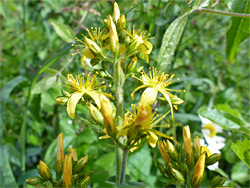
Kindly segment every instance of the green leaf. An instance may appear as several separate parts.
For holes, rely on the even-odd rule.
[[[15,180],[14,176],[12,172],[11,167],[9,163],[9,157],[7,153],[7,151],[4,147],[0,146],[0,154],[1,158],[0,163],[0,167],[1,171],[0,176],[0,187],[11,187],[13,188],[18,187]]]
[[[246,183],[246,181],[250,180],[249,174],[249,170],[245,164],[241,161],[237,162],[239,163],[234,164],[233,169],[232,167],[232,172],[231,174],[232,180],[236,181],[242,184]],[[249,159],[248,160],[249,162]]]
[[[250,170],[250,163],[249,159],[250,153],[250,140],[244,139],[243,142],[238,141],[234,144],[231,145],[232,150],[236,153],[236,154],[248,167]]]
[[[166,31],[163,37],[162,43],[157,60],[158,64],[157,66],[158,70],[162,71],[166,70],[166,67],[170,64],[175,51],[178,44],[180,40],[187,22],[188,18],[189,12],[178,18],[173,22],[171,24]]]
[[[105,170],[109,170],[114,166],[115,160],[115,154],[112,152],[105,154],[100,157],[95,163],[95,166],[99,166],[99,167],[104,169]]]
[[[250,28],[249,30],[250,24],[250,19],[248,18],[240,18],[232,17],[231,20],[231,25],[226,35],[227,41],[226,54],[228,62],[232,62],[235,56],[236,50],[237,52],[238,47],[245,39],[249,38],[250,34]],[[232,6],[232,10],[233,12],[249,14],[250,12],[250,7],[249,0],[235,0]]]
[[[68,43],[72,43],[74,41],[75,37],[74,31],[68,26],[53,19],[50,19],[49,22],[53,27],[58,35],[62,39],[66,42]]]
[[[32,94],[39,94],[45,91],[46,91],[52,87],[56,81],[57,76],[55,75],[47,75],[49,76],[45,76],[42,80],[35,84],[34,88],[32,90]]]
[[[2,89],[0,93],[1,99],[2,102],[4,103],[11,102],[10,95],[14,88],[16,88],[18,84],[20,84],[22,82],[27,80],[28,79],[23,76],[17,76],[17,77],[7,82],[5,86]]]
[[[206,110],[208,109],[204,106],[200,108],[198,113],[202,116],[221,126],[223,129],[228,130],[233,130],[243,132],[247,134],[249,133],[249,125],[243,120],[231,114],[222,111],[218,111],[217,109]]]

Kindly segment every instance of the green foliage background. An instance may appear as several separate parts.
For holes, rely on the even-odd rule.
[[[55,99],[59,94],[65,81],[67,73],[78,74],[84,71],[81,66],[79,56],[72,57],[70,48],[76,34],[80,31],[86,33],[85,29],[91,27],[102,26],[102,21],[108,14],[112,14],[112,2],[104,1],[80,1],[34,0],[12,1],[2,0],[0,4],[1,28],[1,79],[0,86],[1,90],[0,131],[1,142],[0,151],[1,186],[6,187],[28,186],[24,183],[26,178],[37,174],[36,167],[40,159],[44,160],[51,168],[55,167],[56,145],[56,137],[61,131],[64,136],[64,143],[66,148],[71,144],[77,151],[79,156],[90,155],[89,162],[87,168],[94,171],[91,181],[91,187],[110,187],[104,182],[108,177],[115,174],[115,153],[102,141],[98,140],[98,136],[84,123],[77,119],[73,121],[68,117],[64,106],[56,104]],[[225,130],[222,135],[226,138],[226,145],[222,152],[219,172],[208,172],[203,184],[204,188],[209,184],[208,180],[215,174],[219,173],[227,177],[227,185],[247,187],[249,183],[249,169],[245,164],[249,158],[244,160],[243,149],[237,152],[237,145],[243,148],[242,143],[249,143],[249,124],[250,120],[249,89],[250,77],[249,56],[249,36],[240,35],[238,46],[230,42],[232,36],[231,17],[206,13],[196,13],[189,16],[184,31],[171,62],[161,68],[168,73],[175,73],[180,79],[175,89],[185,88],[186,92],[179,96],[185,101],[175,114],[174,129],[162,130],[171,135],[175,135],[180,143],[182,138],[181,125],[190,125],[193,137],[196,134],[202,137],[200,120],[197,112],[221,125]],[[137,6],[126,15],[127,23],[147,30],[156,38],[150,41],[155,45],[150,58],[150,65],[157,67],[157,59],[165,31],[173,21],[187,10],[189,5],[183,0],[175,1],[159,0],[147,0]],[[168,185],[168,180],[161,175],[157,167],[159,162],[163,162],[157,149],[152,149],[146,144],[144,147],[129,155],[127,172],[136,181],[142,181],[149,187],[163,187]],[[216,9],[232,12],[234,11],[233,0],[222,0],[217,4]],[[125,12],[142,1],[136,0],[118,1],[121,12]],[[131,101],[130,94],[137,83],[133,81],[126,88],[125,101]],[[77,112],[84,115],[87,120],[91,118],[87,109],[78,107]],[[230,49],[235,52],[235,58],[227,57]],[[29,92],[30,85],[33,78],[39,80],[33,82],[33,89]],[[207,106],[215,108],[212,112],[206,110]],[[147,67],[144,61],[139,64]],[[245,151],[249,153],[250,148],[245,148]],[[129,107],[129,103],[125,102],[125,107]],[[221,114],[222,119],[215,120]],[[39,74],[34,75],[39,69]],[[21,162],[25,160],[25,165]]]

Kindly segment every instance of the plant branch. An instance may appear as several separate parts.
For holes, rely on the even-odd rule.
[[[250,18],[250,14],[235,13],[231,12],[227,12],[218,10],[208,9],[203,8],[199,8],[195,10],[194,9],[193,13],[198,12],[207,12],[217,14],[228,16],[237,17],[246,18]]]
[[[129,150],[130,149],[126,148],[124,150],[123,148],[123,153],[122,166],[120,176],[120,184],[121,184],[125,181],[125,177],[126,171],[127,161]]]

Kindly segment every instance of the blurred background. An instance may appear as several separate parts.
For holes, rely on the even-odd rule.
[[[1,186],[8,187],[28,186],[24,184],[26,178],[37,175],[36,167],[40,160],[44,160],[51,169],[55,167],[57,136],[61,131],[64,136],[65,148],[71,145],[76,149],[79,157],[89,154],[89,161],[86,168],[94,171],[91,180],[90,187],[112,187],[104,181],[110,176],[115,174],[115,152],[102,141],[98,140],[98,136],[82,122],[78,119],[72,120],[67,115],[65,106],[57,105],[55,99],[60,96],[67,73],[80,74],[84,71],[80,63],[80,55],[71,57],[72,49],[68,50],[78,32],[86,34],[86,28],[102,26],[104,20],[108,15],[113,13],[113,1],[93,0],[15,0],[2,0],[0,4],[1,32],[0,60],[1,76],[0,131],[1,143],[0,148]],[[237,49],[237,55],[233,62],[226,62],[226,33],[230,25],[230,17],[206,13],[197,13],[190,16],[182,37],[171,64],[166,69],[166,73],[175,74],[180,79],[174,88],[183,88],[187,92],[178,94],[185,101],[175,114],[175,120],[169,121],[173,128],[161,130],[170,135],[174,135],[178,141],[182,143],[182,125],[189,125],[193,136],[197,135],[202,137],[201,128],[201,122],[197,112],[203,107],[221,105],[239,113],[241,118],[250,123],[249,86],[249,76],[250,72],[249,61],[249,39],[244,41]],[[154,48],[150,56],[150,66],[157,66],[157,58],[164,34],[169,25],[189,7],[185,0],[149,0],[145,1],[133,0],[117,0],[122,13],[132,8],[126,15],[127,24],[131,26],[140,27],[152,34],[155,38],[151,40]],[[168,187],[169,181],[161,175],[157,167],[159,163],[164,163],[157,149],[151,149],[147,143],[144,147],[129,155],[127,173],[131,175],[134,181],[142,181],[149,187]],[[249,169],[237,156],[230,147],[237,140],[249,139],[249,135],[235,131],[226,130],[220,135],[226,137],[226,145],[222,150],[222,156],[219,166],[221,171],[219,173],[227,177],[227,185],[234,187],[249,187]],[[126,85],[125,101],[125,107],[129,108],[130,94],[135,86],[135,79],[131,79],[132,82]],[[231,11],[231,0],[221,0],[215,9]],[[33,84],[33,89],[29,90],[32,79],[40,68],[44,69]],[[207,172],[204,187],[209,184],[209,179],[219,172]],[[87,119],[91,117],[86,108],[77,108],[78,113],[84,114]],[[142,60],[139,64],[148,67]]]

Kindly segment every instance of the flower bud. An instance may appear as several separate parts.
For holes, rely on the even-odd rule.
[[[115,1],[114,4],[113,16],[116,23],[120,17],[120,10],[118,5]]]
[[[218,175],[219,176],[215,176],[212,180],[209,187],[222,187],[226,180],[226,178],[222,177]]]
[[[192,179],[192,183],[191,183],[193,187],[199,187],[201,179],[202,178],[204,173],[205,165],[206,152],[203,152],[199,158],[195,165]]]
[[[126,25],[126,20],[125,15],[122,15],[119,20],[118,23],[118,29],[119,33],[122,32]]]
[[[127,35],[126,34],[124,41],[126,47],[128,48],[131,41],[129,36]]]
[[[207,166],[212,165],[217,162],[218,162],[221,156],[221,154],[220,153],[216,153],[211,155],[206,159],[206,164]]]
[[[93,52],[96,54],[101,54],[102,52],[101,48],[93,41],[86,37],[84,37],[85,42],[86,44],[92,51]]]
[[[113,116],[112,107],[109,99],[105,96],[101,94],[100,96],[99,94],[100,99],[101,109],[103,115],[106,128],[106,130],[109,136],[115,136],[116,132],[116,128],[113,122]]]
[[[27,184],[34,185],[36,185],[42,182],[43,180],[39,177],[38,177],[34,176],[36,177],[32,177],[25,180]]]
[[[77,158],[77,154],[76,150],[72,147],[69,147],[68,152],[72,155],[73,161],[77,162],[75,161],[79,160]]]
[[[165,165],[159,164],[159,169],[162,175],[168,178],[169,178],[168,173],[167,175],[166,170],[164,166]]]
[[[108,20],[106,19],[104,19],[103,22],[106,28],[109,28],[110,24]]]
[[[129,73],[133,71],[135,68],[137,64],[137,57],[133,57],[130,62],[127,68],[127,72]]]
[[[176,161],[178,160],[178,154],[173,144],[168,140],[167,140],[166,144],[168,152],[172,158]]]
[[[63,182],[67,188],[68,187],[72,184],[72,157],[70,153],[70,155],[66,154],[65,157],[64,165],[63,176]]]
[[[49,188],[53,188],[53,186],[51,182],[50,181],[46,181],[45,183],[44,181],[44,185],[43,183],[44,187]]]
[[[42,177],[46,180],[48,180],[52,178],[52,176],[51,172],[49,168],[44,162],[40,160],[39,165],[40,169],[40,173]]]
[[[56,97],[56,102],[62,105],[66,105],[68,101],[68,97],[58,97],[57,99]]]
[[[170,160],[168,154],[167,154],[165,145],[166,145],[165,141],[161,141],[161,139],[158,143],[158,147],[162,157],[166,165],[170,162]]]
[[[96,123],[103,126],[103,127],[105,126],[104,123],[104,119],[102,114],[94,105],[90,103],[89,106],[89,110],[92,116]]]
[[[88,176],[84,178],[80,184],[80,187],[87,188],[88,185],[90,181],[90,176]]]
[[[172,174],[178,182],[182,184],[185,183],[185,179],[181,172],[180,172],[177,170],[173,168],[172,167],[171,173],[172,171]]]
[[[111,50],[115,57],[116,56],[117,58],[119,51],[119,41],[117,32],[116,27],[112,20],[111,16],[109,14],[108,18],[109,16],[110,26],[110,38]]]
[[[144,54],[142,53],[138,53],[137,55],[140,60],[145,60],[146,59]]]
[[[62,90],[62,94],[66,97],[71,97],[71,94],[68,92],[64,90]]]
[[[192,151],[191,136],[190,130],[189,126],[184,126],[183,129],[183,137],[184,147],[186,159],[187,163],[189,167],[192,165]]]
[[[64,150],[63,139],[63,135],[61,132],[58,136],[57,152],[56,161],[56,173],[57,177],[59,177],[60,178],[62,174],[63,170],[64,158]]]
[[[199,157],[201,153],[200,149],[201,149],[200,141],[198,136],[195,136],[195,137],[193,141],[193,148],[195,161],[198,160]]]
[[[86,156],[81,158],[77,163],[73,170],[74,174],[80,173],[85,167],[88,161],[89,155]]]

